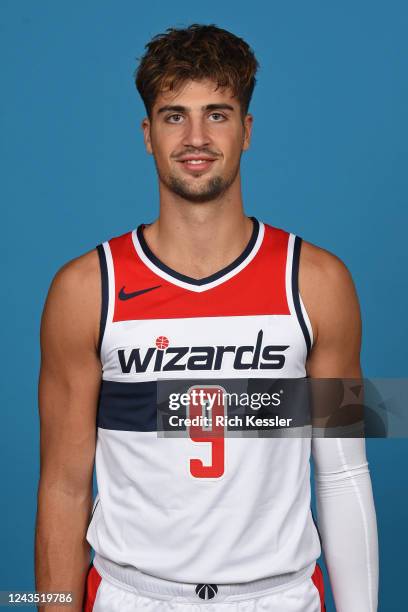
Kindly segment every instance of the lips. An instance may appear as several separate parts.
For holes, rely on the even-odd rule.
[[[177,161],[182,165],[182,167],[187,170],[191,172],[202,172],[206,171],[211,167],[215,160],[214,158],[200,157],[187,157]]]

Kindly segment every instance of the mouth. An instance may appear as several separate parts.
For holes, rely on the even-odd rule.
[[[187,159],[178,160],[182,167],[189,172],[196,173],[200,173],[208,171],[212,166],[216,159],[210,158],[185,158]]]

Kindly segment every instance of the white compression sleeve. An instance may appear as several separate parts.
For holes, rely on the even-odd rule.
[[[324,555],[337,612],[376,612],[378,603],[378,541],[376,517],[370,476],[366,455],[364,438],[312,438],[312,453],[315,471],[315,488],[317,507],[317,519]]]

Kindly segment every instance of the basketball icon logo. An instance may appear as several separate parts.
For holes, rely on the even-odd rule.
[[[198,584],[196,587],[195,591],[198,596],[202,599],[204,600],[208,600],[214,598],[218,591],[218,589],[217,585],[213,584]]]
[[[169,343],[169,341],[167,337],[165,336],[158,336],[155,343],[157,348],[160,349],[165,349],[168,347]]]

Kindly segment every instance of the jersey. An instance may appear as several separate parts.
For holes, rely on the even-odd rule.
[[[197,280],[172,270],[154,255],[143,236],[144,226],[98,245],[102,277],[102,304],[100,351],[103,372],[97,418],[96,469],[98,492],[86,537],[98,556],[160,578],[183,582],[236,583],[296,572],[315,563],[321,552],[320,541],[310,508],[310,437],[225,437],[221,450],[204,438],[160,436],[157,430],[157,387],[164,380],[257,378],[305,378],[305,363],[313,342],[312,327],[297,287],[301,237],[253,219],[253,233],[244,251],[234,262],[209,277]],[[284,359],[273,352],[278,349],[284,350]]]

